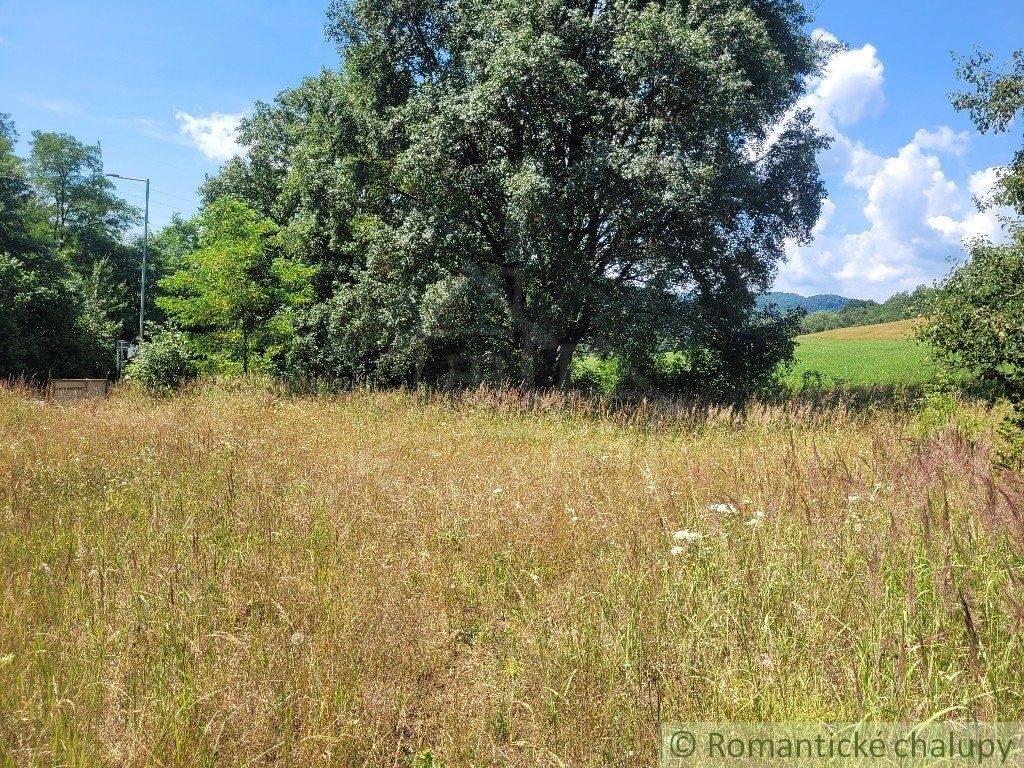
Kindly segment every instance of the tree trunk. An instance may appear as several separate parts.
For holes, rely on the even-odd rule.
[[[578,343],[576,342],[562,342],[558,348],[558,356],[555,385],[560,390],[568,390],[571,384],[571,365]]]
[[[526,300],[519,265],[512,263],[504,263],[501,269],[505,295],[512,321],[512,342],[520,357],[519,384],[525,387],[535,386],[536,369],[534,363],[535,350],[526,313]]]
[[[245,324],[242,325],[242,343],[243,365],[243,375],[248,378],[249,368],[249,360],[248,337],[248,330]]]

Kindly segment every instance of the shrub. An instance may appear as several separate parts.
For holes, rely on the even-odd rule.
[[[156,334],[144,344],[140,353],[126,371],[125,378],[130,381],[139,383],[148,389],[161,392],[168,392],[179,388],[184,384],[198,376],[198,370],[195,359],[184,334],[179,331],[165,330]]]

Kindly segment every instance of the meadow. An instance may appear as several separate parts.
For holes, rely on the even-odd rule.
[[[659,721],[922,720],[936,713],[1008,721],[1024,720],[1024,493],[1019,476],[991,470],[994,414],[965,403],[948,419],[929,421],[910,411],[805,403],[703,412],[668,402],[617,406],[607,401],[486,391],[457,396],[356,392],[329,398],[299,398],[257,388],[204,388],[167,399],[120,389],[107,402],[47,406],[25,391],[0,392],[0,766],[650,766],[656,764]]]
[[[897,322],[845,328],[798,337],[794,366],[785,379],[789,387],[797,390],[806,386],[834,387],[838,386],[865,387],[878,385],[907,386],[924,384],[933,378],[934,369],[928,358],[927,350],[915,341],[912,330],[918,321],[906,320]]]

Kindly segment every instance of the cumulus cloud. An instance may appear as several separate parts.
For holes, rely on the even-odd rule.
[[[237,129],[243,114],[212,113],[206,116],[197,117],[179,110],[175,114],[180,133],[191,141],[207,159],[216,162],[223,162],[235,156],[244,154],[244,150],[237,142]]]
[[[876,114],[884,104],[884,67],[871,44],[834,54],[799,106],[813,110],[815,127],[833,138],[833,145],[818,158],[824,172],[841,177],[842,183],[826,201],[811,244],[803,247],[791,242],[787,247],[789,262],[781,267],[776,285],[779,289],[810,293],[826,291],[877,299],[930,282],[947,272],[951,262],[963,256],[963,241],[982,236],[997,240],[1002,236],[999,209],[978,210],[974,200],[988,197],[1000,170],[988,169],[975,173],[964,190],[943,169],[943,158],[966,153],[971,135],[944,126],[916,131],[912,139],[891,156],[883,156],[846,134],[846,129],[865,117]],[[837,209],[858,208],[866,224],[860,231],[850,232],[835,223]],[[821,30],[815,34],[829,42],[836,39]]]

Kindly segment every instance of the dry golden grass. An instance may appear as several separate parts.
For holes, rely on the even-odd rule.
[[[836,329],[797,337],[801,339],[862,340],[909,340],[914,338],[915,330],[923,321],[919,318],[884,323]]]
[[[472,766],[649,766],[655,764],[658,721],[919,719],[940,711],[1009,721],[1024,719],[1024,528],[1019,477],[991,475],[989,432],[948,428],[924,437],[913,415],[793,407],[707,415],[642,408],[629,413],[500,393],[478,393],[453,401],[401,393],[356,393],[333,399],[290,399],[253,391],[205,391],[163,400],[120,392],[107,402],[67,407],[39,405],[23,393],[0,391],[0,763],[17,766],[424,766]],[[679,528],[704,534],[692,545],[672,538]],[[709,504],[733,504],[737,515],[709,511]]]

